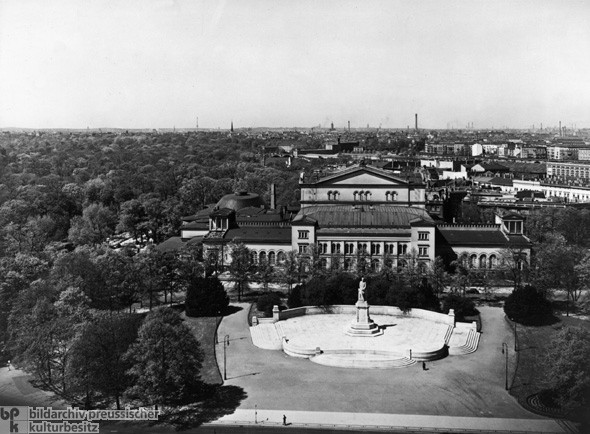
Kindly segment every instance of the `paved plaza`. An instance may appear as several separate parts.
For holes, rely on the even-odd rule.
[[[259,412],[273,411],[272,415],[290,411],[312,415],[318,424],[323,419],[341,425],[356,418],[371,419],[367,414],[382,415],[408,415],[468,418],[474,429],[478,418],[483,418],[482,427],[490,428],[491,418],[505,419],[505,423],[496,423],[500,430],[512,424],[509,420],[523,420],[518,426],[525,427],[530,419],[529,432],[544,432],[537,425],[546,427],[547,432],[563,432],[556,422],[526,411],[505,389],[505,357],[501,351],[503,342],[514,348],[513,332],[506,322],[502,308],[480,307],[483,328],[478,350],[474,353],[458,356],[450,356],[438,361],[428,362],[426,371],[418,364],[402,369],[381,369],[372,370],[337,368],[312,363],[307,360],[290,357],[282,352],[263,349],[253,346],[247,324],[248,304],[239,304],[243,309],[223,319],[219,329],[219,336],[230,335],[230,345],[227,349],[227,384],[242,387],[247,393],[237,412],[222,419],[228,421],[246,418],[253,423],[253,409]],[[515,369],[515,354],[509,351],[509,381]],[[221,344],[216,347],[219,366],[223,366],[223,351]],[[297,423],[294,412],[290,422]],[[372,340],[378,338],[358,338],[364,340]]]
[[[321,314],[302,316],[279,322],[280,326],[291,344],[305,348],[318,346],[323,349],[332,350],[346,349],[353,350],[375,351],[384,350],[397,352],[401,355],[405,353],[405,349],[411,348],[427,350],[440,348],[445,343],[445,336],[449,327],[447,324],[437,323],[423,319],[385,315],[371,315],[371,317],[384,331],[383,335],[363,338],[349,336],[344,333],[351,321],[351,314]]]

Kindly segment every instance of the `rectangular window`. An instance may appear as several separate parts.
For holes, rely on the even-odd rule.
[[[307,253],[307,246],[305,245],[299,245],[298,248],[299,248],[299,252],[300,254],[304,254]]]
[[[429,238],[429,233],[427,232],[419,232],[418,235],[418,240],[428,240]]]
[[[301,230],[299,231],[298,232],[298,238],[301,239],[309,239],[309,231]]]
[[[419,246],[419,253],[418,251],[419,256],[428,256],[428,247],[426,246]]]

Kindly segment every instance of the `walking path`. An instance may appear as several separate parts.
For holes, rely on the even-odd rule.
[[[283,416],[286,416],[286,426],[315,428],[350,429],[364,429],[407,432],[424,432],[428,430],[448,432],[497,432],[549,434],[559,434],[576,432],[570,424],[552,420],[532,420],[528,419],[463,417],[362,413],[323,412],[305,411],[287,411],[254,409],[246,410],[238,409],[235,413],[221,418],[209,425],[243,425],[276,426],[283,425]]]
[[[514,370],[513,333],[504,320],[502,308],[482,307],[481,312],[483,328],[477,351],[459,357],[451,356],[441,360],[426,363],[426,372],[420,363],[403,369],[366,370],[329,367],[290,357],[280,351],[260,349],[253,345],[247,322],[249,304],[242,303],[240,311],[224,318],[219,327],[219,338],[229,334],[229,345],[226,349],[227,384],[242,387],[247,395],[234,414],[221,418],[217,423],[245,424],[254,422],[254,411],[258,412],[257,419],[266,423],[281,423],[284,413],[292,424],[335,425],[363,425],[397,427],[415,426],[445,427],[452,429],[508,430],[526,432],[567,433],[563,423],[536,415],[523,409],[505,389],[505,357],[502,353],[502,343],[506,343],[510,349],[508,359],[509,381]],[[223,343],[217,345],[218,364],[223,369]]]
[[[29,382],[30,376],[18,369],[5,367],[0,369],[0,405],[5,406],[27,406],[50,407],[57,409],[66,409],[66,404],[55,398],[52,393],[43,391],[32,386]]]

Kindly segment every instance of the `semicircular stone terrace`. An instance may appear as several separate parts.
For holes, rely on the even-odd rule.
[[[382,334],[362,337],[346,335],[355,313],[355,306],[332,306],[329,313],[324,309],[317,307],[305,307],[279,312],[275,310],[273,318],[255,319],[250,329],[253,343],[260,348],[280,350],[291,356],[307,358],[316,363],[332,366],[355,368],[396,368],[409,366],[419,361],[437,360],[447,356],[474,352],[477,348],[479,337],[475,324],[455,323],[453,314],[448,315],[417,309],[405,314],[395,307],[383,306],[371,306],[371,318],[379,327]]]

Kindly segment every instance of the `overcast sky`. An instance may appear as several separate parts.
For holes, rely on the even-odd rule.
[[[554,1],[432,0],[383,1],[265,0],[231,1],[185,0],[0,0],[0,127],[63,128],[110,127],[133,128],[193,127],[214,128],[228,128],[232,119],[236,127],[277,127],[333,125],[400,127],[414,124],[414,113],[418,113],[421,128],[463,127],[471,121],[475,128],[553,126],[561,120],[565,126],[590,127],[590,1]]]

